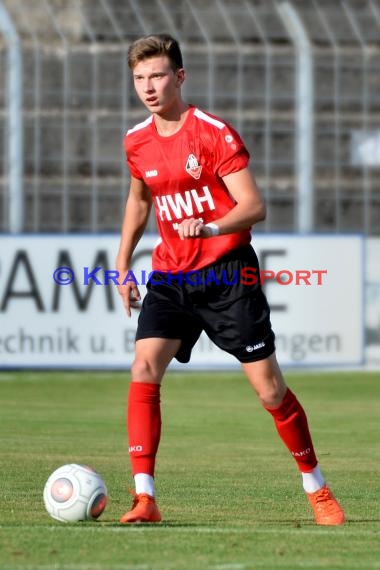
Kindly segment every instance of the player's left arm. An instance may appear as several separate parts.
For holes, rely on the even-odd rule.
[[[182,221],[178,229],[179,236],[183,239],[198,237],[212,237],[215,233],[215,229],[220,234],[226,234],[238,232],[249,228],[258,222],[264,220],[266,215],[266,209],[264,200],[254,178],[247,167],[241,170],[224,176],[223,180],[229,192],[236,202],[235,206],[226,214],[222,217],[213,221],[211,227],[203,224],[202,220],[193,218]],[[213,225],[218,226],[212,230]]]

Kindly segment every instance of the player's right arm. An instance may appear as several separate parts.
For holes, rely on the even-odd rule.
[[[130,186],[128,198],[126,204],[121,233],[120,243],[116,261],[116,268],[119,274],[118,281],[118,291],[122,299],[128,315],[131,316],[131,308],[134,300],[140,301],[141,297],[138,288],[132,279],[123,285],[124,279],[131,267],[131,262],[133,253],[146,227],[148,220],[152,204],[152,200],[150,192],[143,180],[136,178],[132,176]]]

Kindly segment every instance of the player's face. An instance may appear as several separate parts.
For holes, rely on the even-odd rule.
[[[170,62],[168,56],[159,56],[144,60],[138,63],[133,70],[134,85],[138,96],[145,106],[153,113],[162,115],[170,111],[180,99],[180,88],[184,80],[185,73],[183,69],[179,69],[175,71],[171,68]]]

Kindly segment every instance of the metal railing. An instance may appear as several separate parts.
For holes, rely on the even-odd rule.
[[[132,39],[147,33],[169,31],[181,41],[188,75],[183,94],[188,101],[219,115],[234,125],[242,135],[252,155],[251,166],[268,204],[268,218],[259,228],[263,231],[359,231],[371,235],[380,235],[380,0],[287,0],[244,0],[237,2],[230,0],[124,0],[66,0],[0,0],[0,5],[6,12],[18,42],[22,65],[22,88],[17,94],[23,151],[15,162],[15,146],[10,147],[15,128],[8,117],[16,95],[9,95],[13,80],[7,62],[13,43],[4,32],[5,16],[0,14],[3,33],[0,49],[0,107],[1,127],[0,230],[36,232],[92,232],[119,231],[129,181],[122,144],[123,135],[128,127],[144,118],[146,113],[135,97],[127,64],[127,48]],[[310,81],[302,89],[297,92],[297,81],[300,59],[297,43],[283,17],[285,7],[296,15],[309,44]],[[302,107],[304,120],[309,116],[309,139],[303,138],[300,122]],[[15,171],[22,184],[15,186]],[[156,227],[153,217],[149,228]]]

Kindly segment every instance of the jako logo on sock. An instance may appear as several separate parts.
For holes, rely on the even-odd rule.
[[[307,449],[297,452],[291,452],[294,457],[301,457],[305,456],[310,453],[311,449],[312,448],[307,448]]]
[[[138,452],[142,452],[143,450],[143,446],[141,445],[137,445],[133,446],[129,446],[129,453]]]

